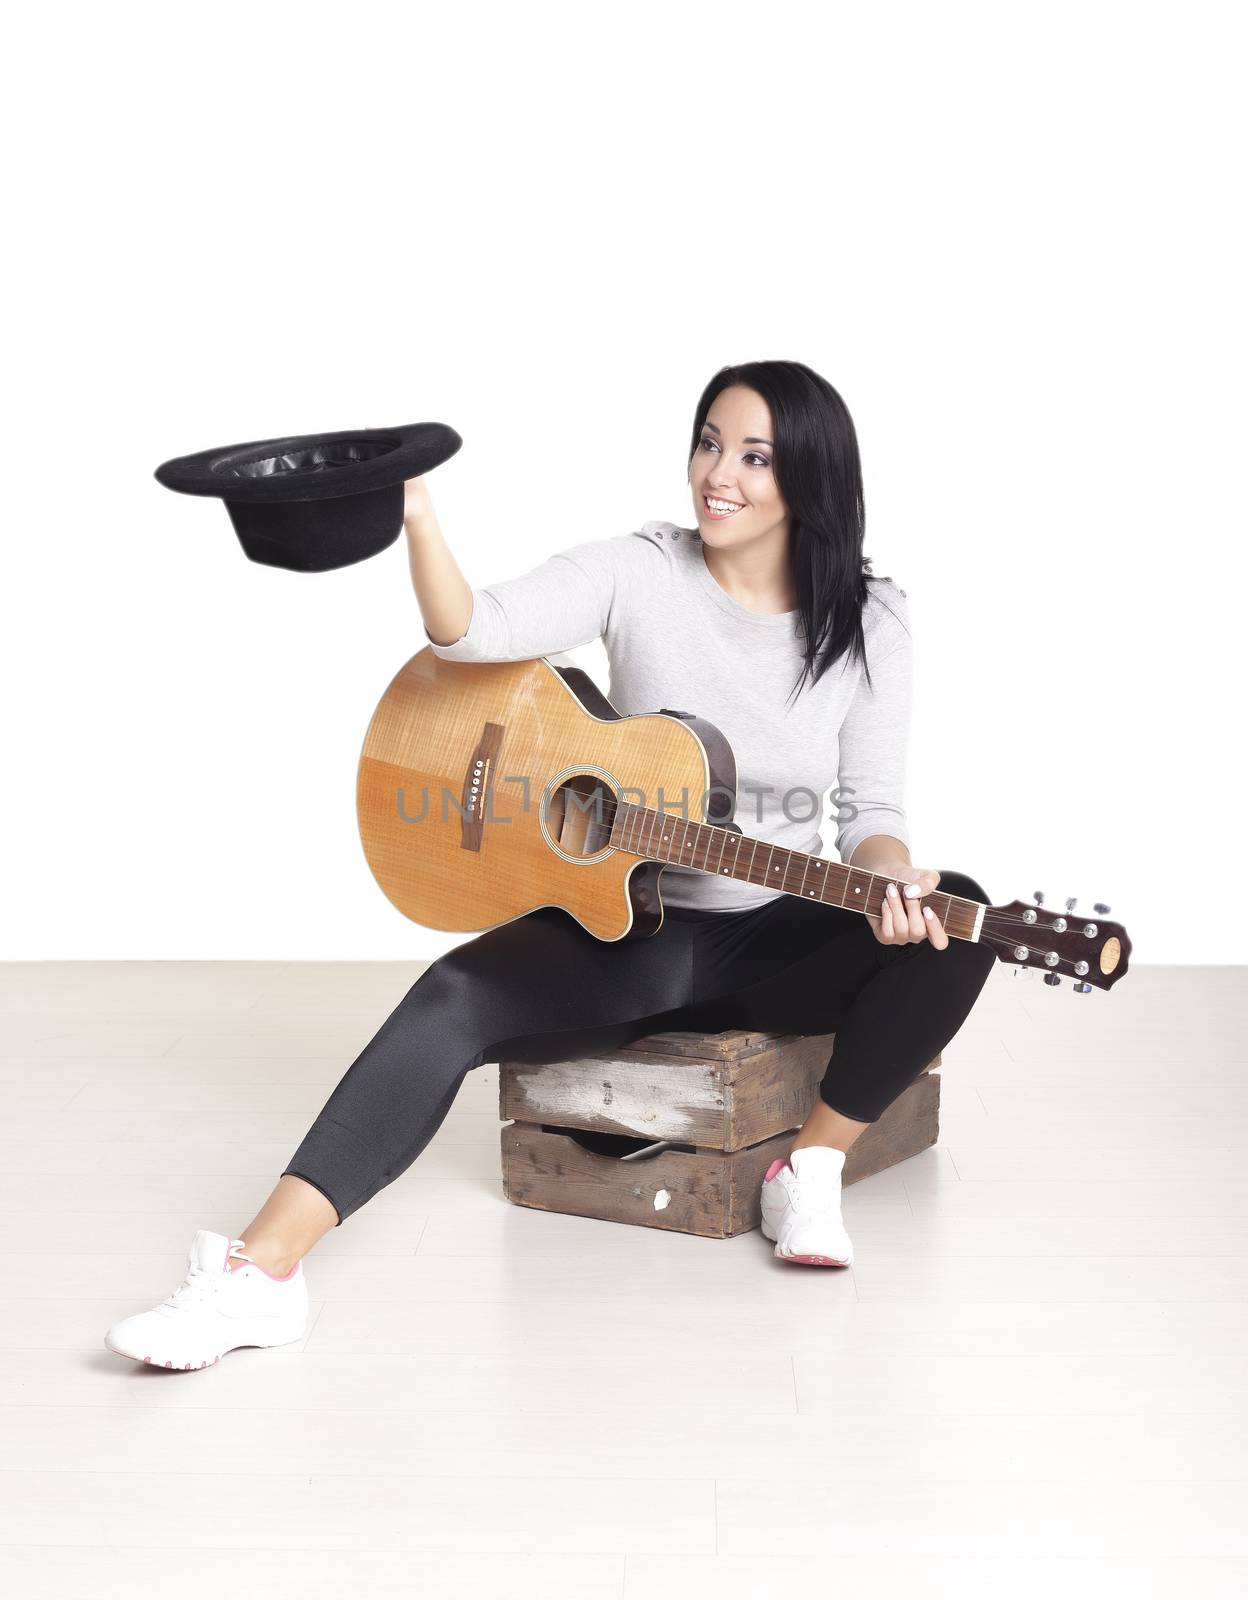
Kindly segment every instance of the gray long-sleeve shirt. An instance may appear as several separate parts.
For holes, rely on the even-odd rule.
[[[795,698],[791,696],[802,666],[797,613],[759,614],[734,601],[709,572],[698,530],[650,520],[638,531],[574,545],[521,576],[474,588],[472,620],[464,637],[449,646],[428,641],[437,657],[460,662],[508,661],[557,654],[603,638],[609,662],[608,699],[623,716],[680,707],[716,724],[731,746],[737,762],[738,803],[734,819],[746,836],[796,851],[821,854],[824,801],[834,786],[835,847],[844,863],[867,836],[884,833],[910,843],[902,800],[912,692],[912,650],[906,594],[889,578],[869,578],[862,628],[875,692],[868,691],[860,661],[847,671],[844,655]],[[665,905],[733,912],[759,906],[784,891],[668,864],[658,880]]]

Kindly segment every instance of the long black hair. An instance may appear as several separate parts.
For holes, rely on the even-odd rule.
[[[861,659],[870,687],[862,618],[869,582],[885,582],[871,571],[871,557],[864,556],[865,512],[860,454],[853,420],[841,396],[827,380],[801,362],[779,360],[750,362],[722,367],[708,383],[698,402],[689,457],[690,469],[711,405],[722,390],[738,384],[754,390],[767,402],[772,418],[773,468],[780,493],[789,513],[791,570],[799,605],[804,664],[795,688],[799,692],[808,675],[813,686],[833,663],[848,652],[847,665]]]

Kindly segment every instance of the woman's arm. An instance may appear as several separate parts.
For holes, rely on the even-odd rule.
[[[583,542],[556,553],[530,571],[477,587],[469,587],[445,544],[431,510],[420,508],[414,516],[405,518],[413,578],[430,646],[439,659],[461,662],[503,662],[524,660],[569,651],[604,636],[613,612],[627,609],[629,595],[643,574],[652,576],[654,563],[663,563],[662,547],[631,534]]]
[[[854,849],[848,864],[872,872],[880,868],[892,872],[899,864],[912,865],[908,845],[901,839],[886,834],[875,834],[867,837]]]
[[[405,483],[404,529],[407,539],[411,579],[427,634],[432,642],[450,645],[460,640],[469,629],[473,608],[472,592],[444,539],[423,478],[418,477]]]

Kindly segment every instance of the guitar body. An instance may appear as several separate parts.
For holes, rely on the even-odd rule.
[[[583,671],[536,658],[516,662],[459,663],[443,660],[427,647],[405,663],[379,702],[365,736],[357,777],[357,814],[364,855],[380,887],[397,909],[417,923],[445,931],[484,931],[547,905],[561,906],[595,936],[606,941],[651,936],[663,923],[659,878],[665,865],[613,847],[606,840],[619,797],[734,830],[737,773],[731,747],[715,726],[688,713],[664,711],[622,717]]]

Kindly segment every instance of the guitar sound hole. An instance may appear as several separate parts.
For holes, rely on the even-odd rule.
[[[611,829],[615,818],[616,800],[615,793],[594,775],[578,774],[555,789],[547,799],[545,817],[548,833],[568,855],[580,857],[596,856],[609,847]]]

